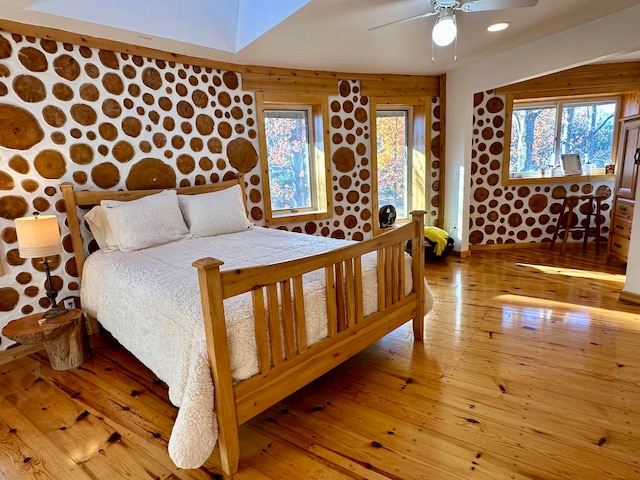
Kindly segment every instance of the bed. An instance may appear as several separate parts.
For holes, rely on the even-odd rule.
[[[179,409],[168,447],[171,458],[180,468],[196,468],[205,462],[218,441],[222,469],[230,476],[238,470],[239,454],[238,426],[323,374],[411,319],[415,340],[422,340],[424,317],[434,302],[424,279],[424,212],[412,212],[412,222],[363,242],[332,239],[253,226],[247,221],[243,175],[233,179],[213,184],[167,190],[119,191],[75,191],[72,184],[61,184],[71,241],[81,285],[82,307],[88,318],[90,332],[98,322],[169,386],[170,399]],[[119,240],[87,257],[86,209],[95,206],[90,212],[103,212]],[[405,253],[405,245],[411,240],[410,256]],[[91,222],[96,232],[101,227]]]

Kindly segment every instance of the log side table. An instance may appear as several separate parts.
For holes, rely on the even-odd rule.
[[[57,317],[50,318],[41,325],[37,322],[42,318],[43,313],[34,314],[11,321],[2,330],[3,335],[22,344],[28,345],[42,343],[48,355],[53,370],[65,370],[78,367],[91,358],[90,346],[85,328],[82,310],[78,309],[73,309]]]

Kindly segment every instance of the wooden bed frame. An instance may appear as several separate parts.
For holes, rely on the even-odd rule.
[[[194,262],[199,280],[209,357],[214,386],[221,464],[225,473],[231,475],[237,471],[239,462],[238,426],[250,419],[359,352],[409,320],[413,320],[413,331],[415,340],[422,340],[425,314],[424,270],[424,211],[412,212],[412,222],[366,241],[321,254],[284,263],[221,272],[222,261],[206,257]],[[232,380],[223,299],[251,291],[259,359],[259,373],[234,385]],[[157,193],[162,190],[126,191],[75,191],[72,183],[61,184],[78,274],[81,278],[86,256],[77,208],[96,205],[105,199],[126,201]],[[307,348],[302,277],[305,272],[325,270],[329,337]],[[378,311],[366,317],[363,312],[361,258],[366,253],[377,251]],[[244,178],[240,175],[235,179],[213,184],[175,189],[180,194],[196,194],[224,189],[239,183],[244,192]],[[413,289],[405,295],[405,280],[404,246],[409,239],[411,243]]]

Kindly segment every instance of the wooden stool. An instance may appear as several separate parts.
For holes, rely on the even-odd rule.
[[[82,311],[78,309],[73,309],[62,315],[48,319],[41,325],[37,322],[42,318],[43,313],[34,314],[11,321],[2,330],[3,335],[22,344],[28,345],[42,343],[48,355],[53,370],[65,370],[80,366],[91,357],[90,347],[84,324]]]
[[[561,253],[564,253],[570,231],[584,231],[583,246],[583,250],[586,249],[588,237],[595,236],[596,242],[596,256],[600,251],[601,221],[601,203],[606,197],[603,195],[573,195],[561,197],[563,201],[562,211],[558,217],[558,219],[550,246],[550,250],[553,250],[555,242],[561,230],[563,231],[563,237],[561,249]],[[576,221],[576,225],[571,225],[574,213],[574,209],[582,202],[588,202],[588,208],[584,225],[579,225]],[[590,225],[592,215],[595,215],[595,227],[592,229]],[[594,211],[594,202],[595,200],[596,206]]]

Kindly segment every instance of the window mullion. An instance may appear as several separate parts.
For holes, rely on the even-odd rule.
[[[553,167],[559,166],[560,162],[561,147],[562,129],[562,120],[564,103],[561,101],[556,101],[556,120],[555,139],[554,160]]]

